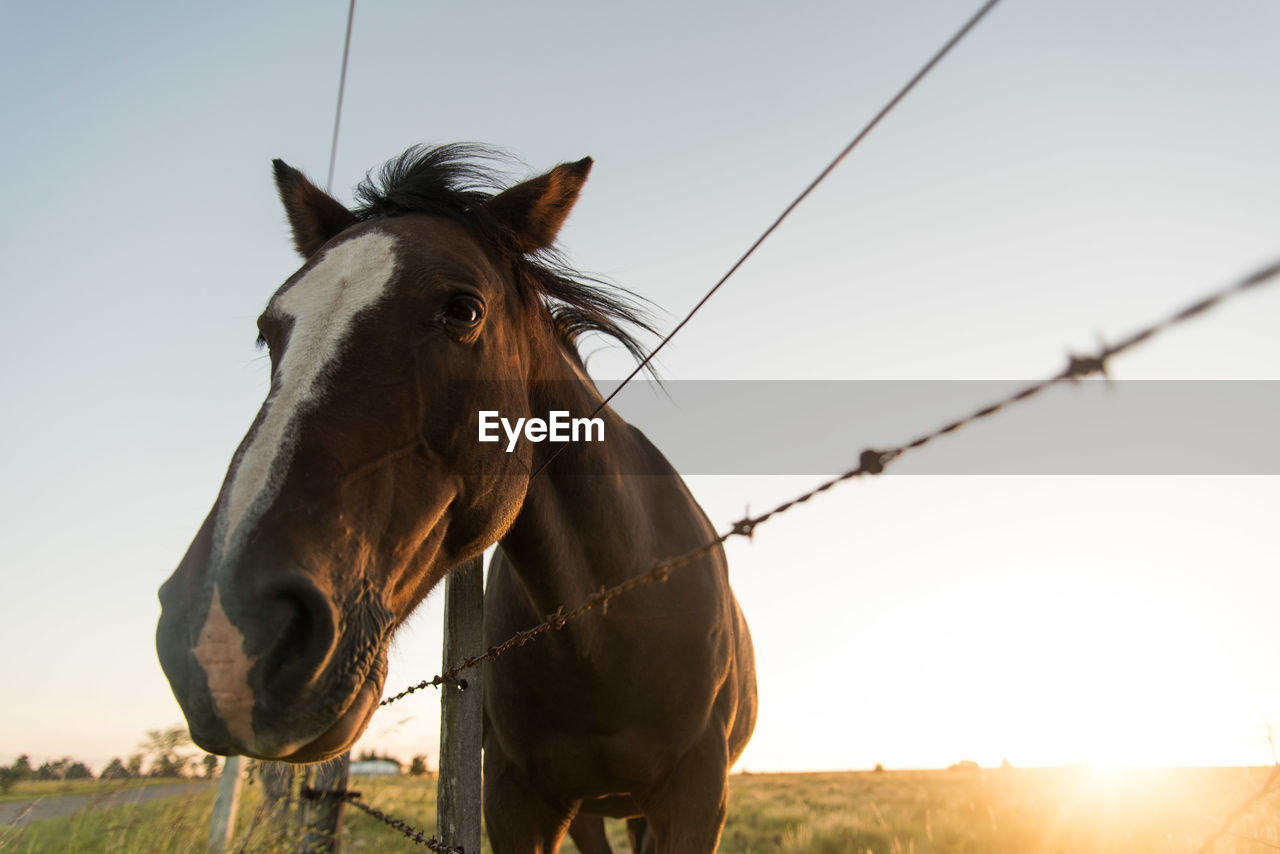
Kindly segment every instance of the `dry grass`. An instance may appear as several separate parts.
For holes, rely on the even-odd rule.
[[[1132,854],[1193,852],[1231,810],[1254,791],[1264,777],[1244,769],[1178,769],[1101,773],[1079,768],[745,776],[733,778],[729,821],[720,847],[722,852],[805,852],[811,854],[938,854],[942,852],[981,852],[985,854]],[[1280,792],[1274,792],[1235,826],[1236,836],[1223,839],[1215,849],[1222,854],[1262,854],[1280,847]]]
[[[953,854],[1191,854],[1265,778],[1266,769],[1178,769],[1104,773],[1078,768],[972,771],[872,772],[734,776],[731,785],[730,815],[719,850],[725,854]],[[0,852],[203,851],[213,794],[205,791],[128,807],[87,810],[69,818],[35,822],[25,828],[0,828]],[[435,824],[434,781],[405,778],[357,780],[366,802],[430,832]],[[1272,854],[1280,849],[1280,791],[1273,791],[1255,805],[1212,850],[1217,854]],[[260,822],[249,832],[261,803],[257,786],[246,786],[232,852],[291,852],[290,826]],[[425,850],[355,810],[347,810],[343,851],[391,852]],[[620,822],[608,823],[616,851],[628,851]]]

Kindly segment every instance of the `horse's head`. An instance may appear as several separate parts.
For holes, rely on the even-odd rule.
[[[271,360],[271,390],[231,462],[219,496],[176,571],[160,590],[159,657],[198,744],[212,752],[305,762],[345,751],[362,732],[382,693],[389,635],[449,570],[500,538],[518,513],[528,485],[531,456],[527,443],[510,454],[477,442],[477,405],[467,388],[487,388],[485,405],[515,418],[531,414],[527,385],[547,357],[545,342],[568,340],[584,324],[614,332],[613,319],[632,319],[626,308],[580,282],[562,279],[531,255],[551,245],[591,167],[589,158],[493,195],[474,185],[479,173],[458,159],[464,148],[412,151],[383,170],[382,186],[362,185],[362,207],[352,213],[281,161],[275,163],[277,185],[304,265],[272,297],[257,323]]]

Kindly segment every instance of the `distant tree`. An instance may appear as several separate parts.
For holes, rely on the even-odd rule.
[[[0,767],[0,794],[6,793],[18,782],[19,778],[17,774],[12,767]]]
[[[161,756],[153,761],[147,773],[148,778],[177,778],[185,776],[190,757],[171,757]]]
[[[133,776],[119,758],[113,758],[100,774],[99,779],[105,780],[128,779]]]
[[[24,780],[29,778],[33,775],[33,771],[28,754],[23,754],[18,756],[12,764],[11,769],[16,775],[16,780]]]
[[[144,759],[144,755],[140,753],[136,753],[129,756],[125,766],[128,776],[134,778],[142,776],[142,768]]]
[[[33,775],[34,779],[42,781],[53,781],[65,779],[69,767],[72,761],[69,757],[65,757],[56,761],[47,761],[37,768]]]
[[[429,774],[429,768],[427,764],[427,757],[422,755],[415,755],[412,759],[408,774],[415,776],[423,776]]]
[[[64,778],[68,780],[79,779],[93,779],[94,775],[89,767],[83,763],[78,761],[74,761],[67,767]]]
[[[183,776],[191,756],[179,753],[178,749],[191,743],[187,729],[180,727],[173,727],[166,730],[151,730],[147,731],[145,740],[139,744],[139,748],[151,756],[152,761],[148,776],[153,777],[178,777]]]
[[[948,770],[953,771],[965,771],[980,770],[979,764],[975,761],[965,759],[967,760],[962,760],[949,766]]]
[[[217,773],[218,765],[218,757],[212,754],[206,754],[201,761],[204,769],[204,775],[206,779],[213,779]]]
[[[877,763],[872,771],[875,773],[883,773],[885,770],[883,764]]]
[[[1011,769],[1014,767],[1008,758],[1003,758],[1000,765],[1001,769]]]

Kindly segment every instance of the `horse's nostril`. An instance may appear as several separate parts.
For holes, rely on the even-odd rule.
[[[267,694],[283,691],[288,692],[304,688],[323,673],[330,659],[336,638],[336,622],[334,609],[328,597],[306,579],[294,579],[275,586],[268,594],[268,612],[278,627],[278,633],[268,650],[261,675]]]

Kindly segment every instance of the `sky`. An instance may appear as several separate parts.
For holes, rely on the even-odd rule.
[[[277,156],[324,182],[347,10],[342,1],[268,4],[5,4],[0,7],[0,161],[7,167],[0,219],[0,398],[6,401],[0,445],[0,759],[76,757],[97,766],[134,751],[145,730],[182,721],[154,653],[156,590],[182,557],[268,387],[254,322],[269,296],[297,267],[269,168]],[[867,435],[856,422],[820,432],[852,461],[867,443],[902,441],[989,401],[990,385],[1034,379],[1280,256],[1278,6],[1268,0],[1212,2],[1005,0],[811,197],[660,355],[659,370],[669,380],[983,381],[961,409],[924,413],[907,435]],[[954,763],[1269,764],[1266,722],[1280,726],[1277,518],[1280,500],[1273,468],[1251,475],[1125,474],[938,475],[922,451],[919,472],[848,483],[728,546],[733,581],[754,635],[762,704],[756,735],[737,767],[750,771],[944,766]],[[333,194],[346,202],[363,174],[414,143],[484,141],[520,157],[519,178],[590,154],[597,164],[560,241],[571,261],[644,295],[668,330],[800,190],[979,5],[905,0],[901,2],[359,4],[356,14]],[[1252,292],[1112,363],[1116,397],[1130,380],[1280,380],[1280,287]],[[687,478],[718,529],[814,485],[817,475],[756,472]],[[437,756],[438,697],[426,691],[377,715],[358,749]],[[439,672],[441,592],[435,593],[394,640],[388,690]],[[620,348],[596,338],[583,347],[596,378],[621,378],[632,366]],[[944,439],[958,449],[996,428],[994,420]],[[1189,391],[1186,416],[1206,417]],[[1259,442],[1245,420],[1238,441]]]

